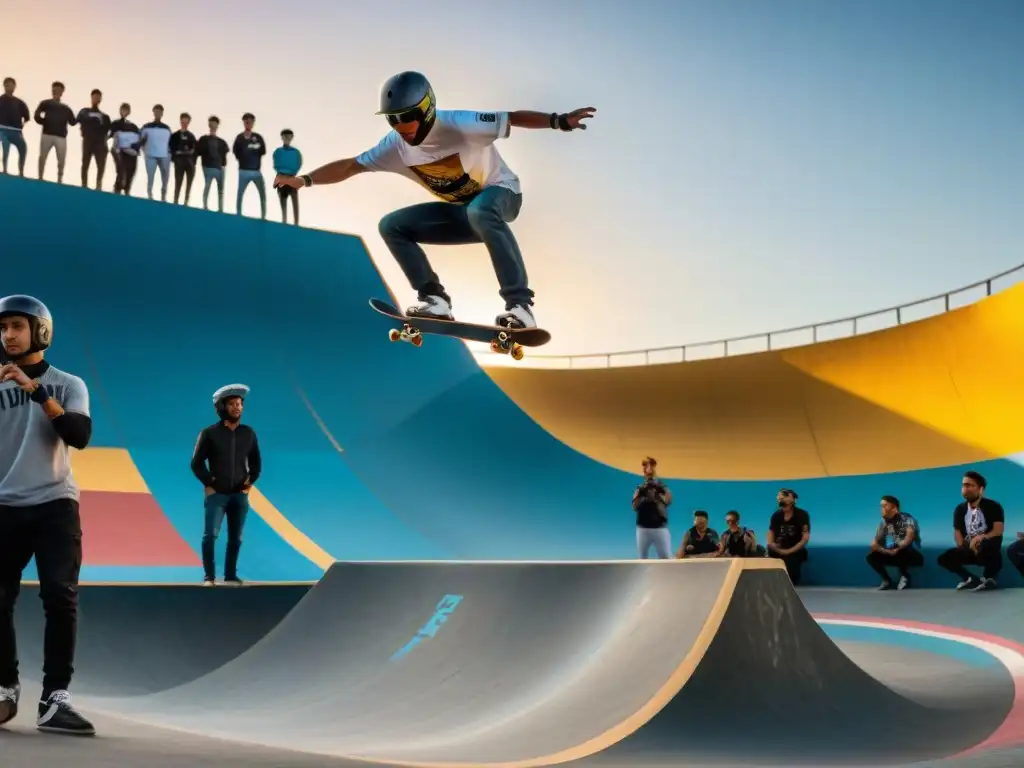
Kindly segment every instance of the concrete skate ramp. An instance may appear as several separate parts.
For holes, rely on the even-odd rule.
[[[110,586],[88,585],[80,587],[79,631],[75,681],[76,689],[103,696],[130,696],[154,693],[196,680],[244,653],[279,623],[310,589],[309,585],[271,585],[242,589],[211,589],[198,586]],[[25,584],[15,612],[22,676],[37,677],[42,667],[44,619],[36,585]]]
[[[82,708],[201,735],[388,764],[536,766],[576,762],[632,765],[757,762],[822,765],[864,760],[878,764],[945,756],[973,746],[994,731],[1009,712],[1013,691],[1002,691],[969,712],[930,709],[897,694],[860,669],[833,644],[805,610],[777,561],[732,561],[573,563],[451,563],[337,564],[262,641],[222,667],[177,688],[145,696],[80,696]],[[173,656],[175,644],[164,644],[162,651]]]

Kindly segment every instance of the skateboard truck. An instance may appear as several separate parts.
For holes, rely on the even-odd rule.
[[[512,341],[511,335],[506,331],[499,331],[496,338],[491,340],[490,345],[491,352],[502,354],[509,354],[516,361],[522,360],[524,356],[524,352],[521,345]]]
[[[414,328],[406,322],[402,330],[394,329],[389,329],[388,337],[391,342],[405,341],[410,343],[417,347],[421,346],[423,342],[422,334],[419,330]]]

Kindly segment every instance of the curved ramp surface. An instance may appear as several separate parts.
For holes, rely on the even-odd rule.
[[[971,709],[931,708],[898,694],[855,665],[832,643],[802,606],[778,562],[755,560],[624,563],[468,563],[337,564],[261,641],[220,668],[175,688],[142,696],[98,696],[81,685],[83,708],[197,735],[392,765],[536,766],[593,761],[635,766],[663,764],[838,764],[858,760],[889,764],[946,756],[972,747],[997,729],[1011,708],[1013,689],[995,690],[986,701],[971,700]],[[153,649],[153,664],[174,647]]]
[[[645,366],[565,370],[494,366],[485,371],[520,407],[562,442],[611,467],[633,471],[640,456],[655,455],[664,476],[712,480],[754,480],[780,478],[808,478],[902,472],[998,459],[1024,451],[1024,284],[1018,284],[1001,293],[944,314],[868,334],[782,350],[708,360]],[[977,354],[999,365],[1000,376],[980,378],[976,375]]]

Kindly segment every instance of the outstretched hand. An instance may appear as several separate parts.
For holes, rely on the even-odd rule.
[[[303,187],[304,183],[300,177],[277,173],[273,182],[273,188],[285,187],[289,187],[297,189]]]
[[[585,131],[587,127],[582,121],[593,117],[597,109],[592,107],[588,107],[575,110],[566,114],[567,122],[572,130],[580,129]]]

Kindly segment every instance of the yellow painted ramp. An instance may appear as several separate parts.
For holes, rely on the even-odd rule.
[[[1003,457],[1024,449],[1024,283],[977,303],[939,316],[866,335],[780,351],[684,363],[623,368],[563,370],[493,367],[484,371],[534,420],[564,443],[600,462],[635,473],[644,454],[656,456],[663,476],[723,480],[797,478],[910,471]]]

